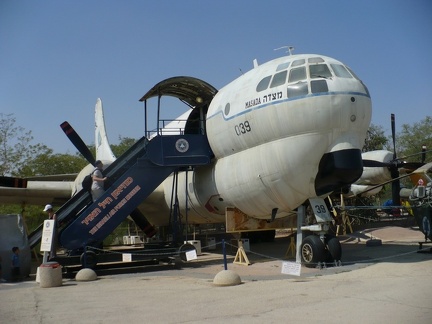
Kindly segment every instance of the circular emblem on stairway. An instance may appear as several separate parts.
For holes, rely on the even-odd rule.
[[[189,144],[188,141],[182,138],[181,138],[177,140],[175,145],[177,150],[181,153],[185,153],[189,148]]]

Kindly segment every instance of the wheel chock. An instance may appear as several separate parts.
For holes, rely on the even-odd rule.
[[[243,247],[244,246],[240,246],[238,249],[234,260],[233,263],[245,265],[249,265],[251,264],[249,260]]]
[[[291,236],[290,241],[289,247],[288,248],[285,254],[285,256],[286,258],[290,256],[294,257],[296,254],[296,246],[295,241],[293,236]]]

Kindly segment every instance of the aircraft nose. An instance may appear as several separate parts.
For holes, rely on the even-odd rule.
[[[323,195],[342,188],[347,185],[354,183],[362,175],[363,169],[361,150],[357,149],[345,149],[324,154],[320,161],[317,175],[315,179],[315,189],[317,196]]]

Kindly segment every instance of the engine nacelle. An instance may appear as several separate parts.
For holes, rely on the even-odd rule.
[[[354,183],[360,185],[376,185],[388,181],[392,179],[390,171],[387,167],[364,167],[362,176]],[[363,160],[371,160],[379,162],[386,163],[390,162],[393,158],[393,153],[389,151],[383,150],[377,150],[379,151],[374,151],[362,153]]]

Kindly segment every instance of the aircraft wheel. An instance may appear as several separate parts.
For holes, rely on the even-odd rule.
[[[80,257],[80,260],[81,264],[84,268],[88,268],[93,269],[96,267],[97,263],[97,255],[95,252],[91,251],[87,251],[83,253],[82,253]]]
[[[335,236],[331,235],[326,235],[325,240],[326,246],[332,260],[330,261],[340,261],[341,259],[342,253],[342,249],[341,245],[339,241]]]
[[[325,260],[326,253],[324,244],[321,240],[317,235],[310,235],[303,239],[301,247],[301,256],[302,262],[305,266],[310,268],[316,266],[320,262],[326,261]]]

